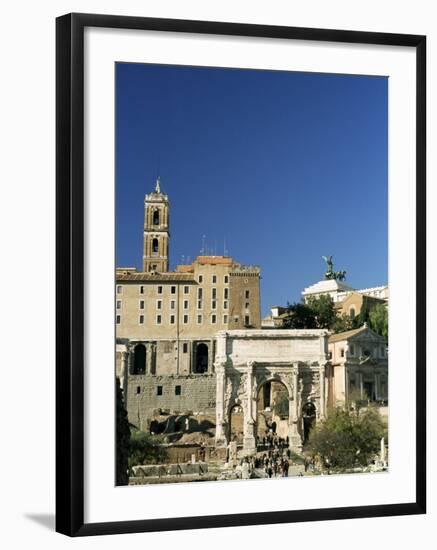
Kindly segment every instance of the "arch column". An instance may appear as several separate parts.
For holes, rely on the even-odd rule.
[[[246,404],[244,408],[244,437],[243,446],[245,454],[252,454],[256,452],[255,423],[253,416],[253,378],[254,362],[248,360],[246,370],[246,397],[247,395]]]
[[[225,363],[219,363],[215,365],[216,381],[216,447],[227,447],[227,439],[226,435],[227,431],[227,421],[225,411],[225,396],[226,382]]]
[[[298,406],[298,368],[295,364],[292,377],[292,388],[293,396],[289,395],[289,421],[288,430],[289,444],[291,449],[297,452],[300,452],[302,448],[302,440],[298,430],[299,415]]]
[[[128,352],[126,351],[122,351],[121,354],[121,369],[120,384],[121,388],[124,392],[125,396],[126,394],[127,385],[128,371]]]
[[[319,418],[324,420],[325,416],[325,365],[323,362],[319,367],[319,377],[320,399],[320,405]]]

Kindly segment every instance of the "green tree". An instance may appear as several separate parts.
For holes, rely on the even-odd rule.
[[[388,339],[388,310],[385,304],[379,304],[370,310],[368,317],[368,322],[371,329],[382,336],[386,339]]]
[[[311,329],[316,328],[316,323],[314,311],[306,304],[302,302],[297,302],[292,304],[288,304],[287,311],[287,315],[284,320],[284,328],[297,329]]]
[[[120,386],[120,382],[118,378],[116,378],[116,485],[128,485],[128,456],[130,441],[130,429],[126,410],[124,405],[123,392]]]
[[[129,452],[129,469],[136,465],[151,464],[157,464],[164,463],[168,455],[166,447],[162,445],[163,441],[161,436],[147,434],[134,428],[131,433]]]
[[[316,298],[312,296],[307,299],[307,305],[313,313],[315,321],[316,328],[323,329],[330,329],[336,320],[337,316],[333,300],[329,295],[322,295]]]
[[[308,446],[309,450],[321,457],[324,463],[328,462],[331,467],[340,471],[356,466],[366,466],[379,449],[381,437],[385,436],[385,427],[379,412],[372,407],[358,413],[340,409],[331,410],[325,420],[320,423],[311,431]]]
[[[335,319],[332,324],[330,328],[334,333],[338,333],[348,331],[358,327],[358,316],[352,319],[346,314],[337,314]]]

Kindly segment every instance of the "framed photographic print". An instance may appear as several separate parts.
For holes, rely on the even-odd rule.
[[[425,60],[424,36],[69,13],[57,21],[57,531],[73,536],[200,528],[425,513]]]

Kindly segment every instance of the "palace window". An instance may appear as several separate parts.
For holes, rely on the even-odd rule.
[[[224,309],[228,309],[228,302],[226,301],[223,302],[223,307]]]
[[[215,314],[214,313],[211,317],[211,322],[212,324],[216,324],[216,322],[217,318]]]
[[[224,315],[223,318],[223,324],[227,324],[228,322],[228,315]]]
[[[183,353],[187,353],[188,351],[188,343],[183,343]]]
[[[184,324],[188,324],[188,315],[184,315],[183,318],[183,322]]]
[[[170,315],[170,324],[173,324],[171,325],[175,324],[175,315]]]
[[[170,309],[173,310],[175,309],[176,302],[175,300],[171,300],[170,303]]]
[[[340,351],[340,356],[343,357],[345,356],[345,350],[342,348]]]
[[[176,294],[176,286],[171,286],[171,294]]]
[[[202,315],[200,314],[198,315],[197,316],[197,324],[202,324]]]
[[[203,275],[199,275],[198,278],[198,282],[201,283],[203,282]]]
[[[157,315],[156,318],[156,324],[160,325],[161,323],[162,325],[162,317],[161,315]]]
[[[156,308],[159,310],[163,309],[162,308],[162,300],[157,300],[156,304]]]
[[[224,299],[227,300],[229,295],[229,290],[230,289],[226,288],[224,290]]]
[[[216,288],[212,288],[212,299],[214,299],[215,300],[217,296],[217,290]]]
[[[116,315],[116,324],[120,324],[121,322],[121,317],[120,315]]]
[[[354,319],[356,315],[355,308],[353,307],[351,307],[349,311],[349,315],[350,319]]]
[[[117,285],[116,290],[117,294],[122,294],[122,285]]]
[[[250,295],[250,291],[248,290],[246,290],[245,293],[245,298],[248,299],[249,299]]]
[[[144,304],[145,304],[144,300],[140,300],[139,305],[139,309],[142,310],[144,309]]]
[[[157,386],[157,396],[162,396],[163,394],[163,387],[161,386]]]
[[[157,292],[158,294],[162,294],[163,292],[163,288],[162,286],[158,286],[157,288]]]
[[[122,302],[120,301],[122,300],[117,300],[116,305],[116,309],[121,309]]]
[[[202,374],[208,372],[209,357],[208,356],[208,344],[201,342],[196,345],[194,349],[194,353],[193,372],[197,374]]]
[[[197,305],[197,309],[200,309],[198,310],[202,309],[202,300],[198,300]]]
[[[134,349],[134,357],[132,374],[138,375],[141,374],[145,374],[146,370],[146,347],[142,344],[137,344]]]
[[[141,387],[139,386],[137,386],[136,391],[137,394],[140,394],[141,392]]]
[[[225,275],[224,278],[224,283],[227,284],[228,284],[229,280],[229,276],[227,275]]]
[[[184,286],[184,294],[189,294],[189,286]]]
[[[214,285],[217,281],[217,277],[218,276],[214,275],[212,277],[212,282]]]
[[[203,297],[203,290],[202,288],[198,288],[198,298],[200,301]]]
[[[211,307],[212,309],[216,309],[217,303],[214,299],[211,303]]]
[[[140,315],[139,318],[139,324],[144,324],[144,315]]]
[[[247,301],[245,304],[245,309],[249,309],[250,305],[249,301],[248,303]]]
[[[176,385],[175,388],[175,395],[180,396],[181,394],[181,387],[180,385]]]
[[[144,286],[140,286],[139,288],[139,292],[140,294],[144,294]]]
[[[245,317],[245,326],[249,326],[250,324],[250,318],[247,314]]]
[[[183,304],[183,308],[186,309],[190,308],[189,307],[189,302],[188,300],[184,300]]]
[[[155,255],[156,254],[158,253],[159,242],[157,238],[153,238],[152,243],[152,251]]]

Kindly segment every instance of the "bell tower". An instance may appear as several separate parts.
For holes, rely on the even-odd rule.
[[[162,272],[168,272],[169,268],[168,253],[169,255],[169,205],[168,196],[162,193],[160,187],[160,179],[158,176],[154,192],[145,196],[144,236],[143,259],[143,272],[149,272],[153,271]]]

